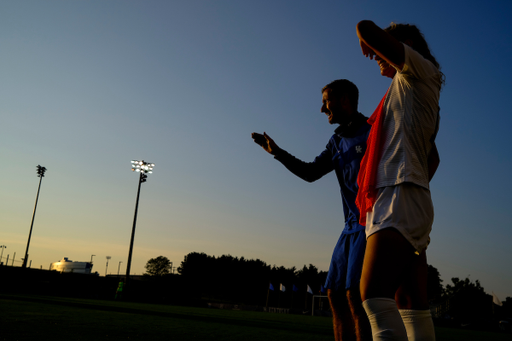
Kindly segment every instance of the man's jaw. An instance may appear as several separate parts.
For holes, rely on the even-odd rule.
[[[328,122],[331,124],[333,124],[332,119],[333,121],[333,115],[334,114],[331,113],[327,114],[328,118]]]

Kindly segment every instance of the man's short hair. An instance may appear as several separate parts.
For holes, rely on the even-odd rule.
[[[358,99],[359,93],[358,89],[356,85],[350,81],[345,79],[340,79],[332,82],[328,84],[322,88],[322,94],[325,90],[330,89],[332,94],[337,97],[347,96],[350,102],[351,106],[354,111],[357,111],[358,105]]]

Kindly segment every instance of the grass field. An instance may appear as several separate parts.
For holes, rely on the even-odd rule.
[[[32,296],[0,295],[0,340],[130,340],[239,340],[244,341],[267,340],[333,340],[331,318],[256,312],[240,311],[120,302]],[[436,328],[437,341],[511,341],[512,335],[443,328]]]

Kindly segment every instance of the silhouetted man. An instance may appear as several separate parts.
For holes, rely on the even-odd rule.
[[[367,118],[357,111],[359,93],[357,87],[350,81],[342,79],[326,85],[322,90],[322,106],[321,111],[327,115],[330,124],[340,124],[329,141],[325,150],[310,163],[301,161],[282,149],[266,134],[252,133],[252,139],[269,153],[295,175],[309,182],[315,181],[331,171],[335,171],[340,186],[345,220],[345,226],[334,250],[325,286],[328,290],[328,296],[333,314],[335,341],[360,340],[371,340],[371,330],[366,314],[363,309],[359,291],[359,283],[366,244],[365,227],[359,224],[359,212],[355,203],[358,190],[357,179],[361,160],[366,149],[366,142],[371,127],[367,122]]]

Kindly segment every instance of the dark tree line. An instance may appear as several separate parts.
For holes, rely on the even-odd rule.
[[[478,279],[473,282],[468,278],[462,280],[458,278],[452,278],[451,283],[443,287],[440,281],[434,280],[433,277],[440,276],[436,268],[431,269],[429,265],[429,280],[428,287],[431,307],[435,307],[434,312],[438,324],[445,324],[449,326],[494,330],[496,330],[499,321],[507,318],[512,320],[512,297],[507,297],[505,301],[495,302],[492,295],[487,294]]]
[[[168,283],[180,282],[177,288],[181,297],[189,298],[197,302],[204,301],[228,303],[242,305],[264,306],[268,304],[272,307],[292,308],[296,310],[311,309],[311,294],[306,292],[309,285],[314,295],[319,295],[321,287],[325,282],[327,273],[310,264],[299,269],[295,267],[287,268],[282,266],[270,265],[259,259],[249,259],[227,255],[216,257],[204,253],[192,252],[185,256],[178,270],[179,275],[169,275],[169,259],[161,256],[150,260],[146,266],[148,273],[153,278],[167,279]],[[437,307],[437,318],[451,321],[452,325],[489,325],[505,317],[512,317],[512,298],[507,297],[501,306],[494,304],[491,295],[486,294],[479,281],[472,282],[468,279],[451,278],[452,283],[443,286],[439,271],[433,266],[429,264],[427,290],[431,307]],[[279,290],[281,283],[287,289],[283,292]],[[268,290],[271,283],[274,290]]]
[[[319,271],[317,267],[311,264],[300,269],[294,267],[288,268],[275,265],[271,266],[260,260],[247,259],[224,255],[219,257],[211,256],[202,253],[192,252],[185,256],[178,270],[190,286],[196,297],[215,298],[221,300],[250,304],[262,305],[266,300],[270,282],[274,287],[274,291],[270,293],[269,298],[272,304],[284,306],[290,306],[292,300],[298,300],[300,295],[305,295],[308,284],[315,296],[320,294],[321,287],[325,282],[327,272]],[[442,299],[444,292],[439,272],[434,266],[428,265],[428,295],[431,302]],[[278,293],[281,284],[285,285],[286,291]],[[293,292],[294,285],[297,291]]]
[[[427,295],[430,302],[435,302],[439,300],[443,297],[444,293],[444,289],[442,283],[444,281],[440,278],[440,274],[438,270],[432,265],[428,265],[427,289]]]
[[[472,281],[468,278],[461,280],[458,278],[452,278],[452,284],[447,284],[443,296],[448,307],[446,315],[455,325],[474,327],[485,327],[489,329],[493,329],[497,321],[512,317],[512,297],[507,297],[505,301],[498,302],[498,304],[493,300],[493,296],[486,293],[478,280]]]
[[[457,318],[463,323],[469,324],[481,321],[487,317],[492,316],[493,304],[492,296],[485,293],[483,288],[477,279],[474,284],[467,278],[464,280],[459,280],[459,278],[452,278],[452,285],[446,285],[445,294],[450,300],[450,310],[449,314]]]
[[[315,266],[311,264],[298,270],[294,267],[289,268],[272,266],[259,259],[250,259],[234,257],[230,255],[224,255],[217,257],[207,255],[203,253],[192,252],[185,256],[178,270],[186,283],[190,294],[197,298],[203,298],[238,304],[265,306],[268,298],[270,306],[295,307],[304,306],[307,285],[318,295],[321,285],[325,282],[326,273],[318,270]],[[285,292],[280,291],[280,284],[285,286]],[[271,283],[275,287],[273,291],[269,289]],[[293,291],[294,285],[297,291]]]

